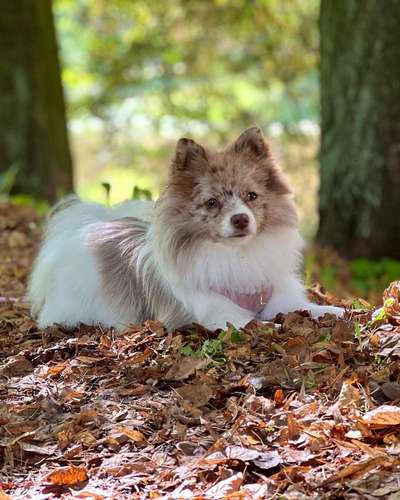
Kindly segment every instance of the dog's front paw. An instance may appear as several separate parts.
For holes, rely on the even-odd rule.
[[[334,315],[338,317],[342,317],[345,313],[345,309],[339,307],[333,306],[327,306],[314,304],[310,304],[309,308],[308,309],[310,312],[313,318],[318,318],[322,316],[327,313],[330,314]]]
[[[225,330],[227,327],[227,323],[231,324],[237,328],[241,328],[245,326],[255,318],[251,315],[246,315],[233,314],[229,315],[222,315],[215,318],[209,318],[201,323],[208,329],[211,330],[221,329]]]

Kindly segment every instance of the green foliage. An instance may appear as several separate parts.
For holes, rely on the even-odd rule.
[[[354,324],[354,336],[358,343],[358,350],[362,351],[363,350],[362,337],[362,331],[360,323],[356,321]]]
[[[0,173],[0,197],[4,197],[9,195],[15,183],[19,168],[15,163],[8,168]]]
[[[55,11],[64,68],[63,80],[66,85],[71,116],[90,114],[112,123],[113,105],[129,100],[132,113],[148,115],[156,128],[167,122],[174,127],[194,121],[204,128],[212,124],[212,129],[223,135],[235,128],[254,122],[264,124],[271,121],[279,121],[289,128],[295,122],[305,118],[316,118],[318,110],[317,74],[318,35],[317,30],[318,0],[297,0],[290,3],[272,0],[258,2],[214,0],[203,2],[192,0],[176,0],[172,2],[156,2],[117,0],[113,2],[56,0]]]
[[[313,283],[317,282],[321,283],[328,292],[334,293],[343,297],[350,297],[355,298],[352,303],[352,307],[358,309],[365,309],[368,305],[363,298],[372,304],[376,304],[380,303],[383,292],[391,282],[400,279],[400,260],[385,258],[378,261],[361,258],[348,261],[325,249],[317,249],[306,254],[305,259],[305,280],[306,286],[310,287]]]
[[[187,344],[182,347],[181,351],[184,355],[189,356],[202,357],[211,359],[217,364],[225,362],[223,350],[224,343],[227,342],[227,331],[223,331],[214,339],[207,339],[202,341],[196,333],[192,333],[190,340]],[[228,340],[233,343],[241,342],[242,338],[240,331],[231,327],[229,330],[230,335]]]
[[[352,275],[352,286],[362,295],[367,296],[371,290],[384,290],[390,282],[394,281],[400,278],[400,261],[387,258],[385,258],[379,261],[374,261],[366,259],[358,259],[354,260],[350,263],[350,267]]]
[[[137,186],[134,186],[132,194],[132,199],[137,200],[152,200],[152,194],[150,190],[146,189],[142,189]]]
[[[16,195],[10,196],[7,198],[14,203],[18,205],[26,206],[34,208],[38,214],[43,216],[49,211],[50,207],[49,203],[44,200],[39,200],[32,195],[24,194],[20,194]]]
[[[320,281],[326,290],[334,290],[335,288],[336,283],[337,279],[338,269],[336,266],[332,265],[328,265],[324,267],[323,267],[320,272]]]

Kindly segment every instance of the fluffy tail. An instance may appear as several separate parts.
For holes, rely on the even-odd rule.
[[[73,193],[71,193],[63,198],[59,201],[53,206],[50,209],[47,216],[48,220],[52,219],[54,215],[60,211],[65,209],[73,205],[78,203],[82,203],[82,201],[79,197],[79,196]]]
[[[54,268],[53,260],[51,257],[51,253],[46,236],[35,261],[32,272],[29,279],[27,296],[30,304],[31,304],[31,312],[33,316],[37,316],[44,305],[50,282],[52,271]],[[70,194],[63,198],[51,208],[47,216],[48,223],[51,223],[53,217],[63,210],[73,205],[81,203],[80,198],[74,194]],[[48,233],[49,228],[47,228]]]

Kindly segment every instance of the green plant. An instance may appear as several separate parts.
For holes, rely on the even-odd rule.
[[[350,262],[350,267],[352,276],[352,280],[351,284],[358,294],[366,296],[372,291],[377,290],[382,291],[387,287],[389,283],[400,278],[400,261],[388,258],[381,259],[380,261],[374,261],[362,258],[363,259],[356,259]]]
[[[199,338],[197,334],[195,335],[191,334],[189,343],[188,343],[181,348],[182,355],[206,358],[211,358],[214,362],[219,363],[224,362],[225,359],[223,353],[223,342],[226,335],[225,330],[219,334],[217,338],[213,339],[207,339],[203,341],[199,346],[198,342]],[[233,340],[236,342],[239,340]]]
[[[361,351],[363,350],[362,337],[362,332],[361,325],[356,321],[354,324],[354,336],[358,343],[358,350]]]
[[[150,190],[146,189],[139,188],[138,186],[134,186],[132,195],[132,199],[137,200],[152,200],[152,194]]]
[[[12,164],[9,168],[7,168],[4,172],[0,173],[0,196],[8,196],[10,193],[15,183],[19,168],[16,164]]]

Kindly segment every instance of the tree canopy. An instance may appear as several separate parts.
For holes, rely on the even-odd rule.
[[[64,65],[64,81],[68,93],[70,116],[93,115],[113,123],[113,105],[121,105],[121,101],[128,101],[128,113],[145,114],[154,127],[172,127],[177,128],[202,126],[223,135],[232,130],[232,124],[239,128],[255,121],[264,126],[273,122],[280,122],[286,128],[303,119],[317,119],[318,104],[316,64],[318,56],[318,35],[317,30],[318,0],[301,0],[294,2],[237,0],[233,1],[219,0],[204,2],[193,0],[175,0],[168,2],[156,2],[117,0],[113,2],[57,0],[55,4],[56,18]]]

